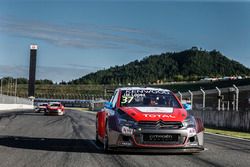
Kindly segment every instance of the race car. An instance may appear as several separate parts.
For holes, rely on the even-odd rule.
[[[36,107],[35,108],[34,112],[41,112],[41,111],[45,112],[47,109],[47,107],[48,103],[38,103]]]
[[[44,113],[44,115],[64,115],[65,113],[64,106],[59,102],[52,102],[48,104],[47,109]]]
[[[183,106],[175,95],[169,90],[157,88],[124,87],[116,89],[110,101],[105,103],[104,108],[96,113],[96,140],[97,144],[102,144],[105,152],[117,150],[166,152],[183,152],[194,153],[204,151],[204,141],[203,137],[204,133],[204,129],[203,124],[200,118],[196,118],[189,113]]]

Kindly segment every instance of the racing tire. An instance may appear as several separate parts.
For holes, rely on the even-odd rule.
[[[100,146],[101,145],[101,141],[99,140],[98,133],[98,129],[97,120],[96,123],[96,132],[95,141],[96,145]]]
[[[109,140],[108,135],[109,137],[108,132],[109,132],[108,129],[108,122],[106,122],[106,129],[103,141],[103,149],[105,153],[110,153],[109,142]]]

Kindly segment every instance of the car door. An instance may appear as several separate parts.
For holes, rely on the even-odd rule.
[[[114,109],[117,102],[118,98],[119,91],[117,90],[112,97],[110,101],[111,104],[113,104],[109,107],[104,107],[104,109],[102,109],[102,110],[98,112],[98,128],[97,126],[99,134],[102,137],[104,137],[106,129],[106,121],[107,121],[109,116],[112,115],[114,115]]]

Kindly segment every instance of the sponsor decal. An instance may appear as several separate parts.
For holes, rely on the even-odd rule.
[[[57,107],[48,107],[51,109],[60,109]]]
[[[167,142],[178,141],[178,135],[176,134],[145,134],[143,135],[143,139],[144,141],[155,142]]]
[[[135,107],[136,109],[142,112],[148,113],[146,112],[155,113],[172,113],[173,112],[173,108],[171,107]]]
[[[165,90],[159,90],[155,89],[157,90],[151,89],[140,89],[136,90],[126,90],[125,93],[126,95],[135,96],[133,95],[140,96],[144,96],[146,94],[151,94],[149,93],[156,94],[163,94],[161,95],[165,94],[169,94],[169,91]]]
[[[195,128],[187,128],[188,132],[188,137],[191,137],[196,135],[196,132]]]
[[[121,104],[122,103],[123,104],[127,103],[131,103],[131,101],[132,101],[134,97],[132,96],[122,96]]]
[[[144,117],[149,118],[175,118],[177,117],[173,115],[163,114],[144,114],[143,113]]]
[[[121,130],[124,135],[128,135],[129,136],[133,134],[133,129],[130,128],[125,126],[122,126]]]

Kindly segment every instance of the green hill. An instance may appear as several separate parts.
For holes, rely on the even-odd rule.
[[[158,55],[153,55],[146,57],[140,61],[137,60],[132,62],[125,65],[112,67],[106,70],[101,70],[94,73],[91,73],[78,79],[70,81],[69,84],[125,84],[129,83],[134,84],[142,84],[159,83],[173,81],[181,81],[198,80],[205,77],[212,77],[235,76],[239,76],[250,75],[250,69],[235,61],[231,60],[224,56],[218,51],[214,50],[210,51],[199,50],[196,46],[192,48],[181,52],[175,53],[169,52]]]

